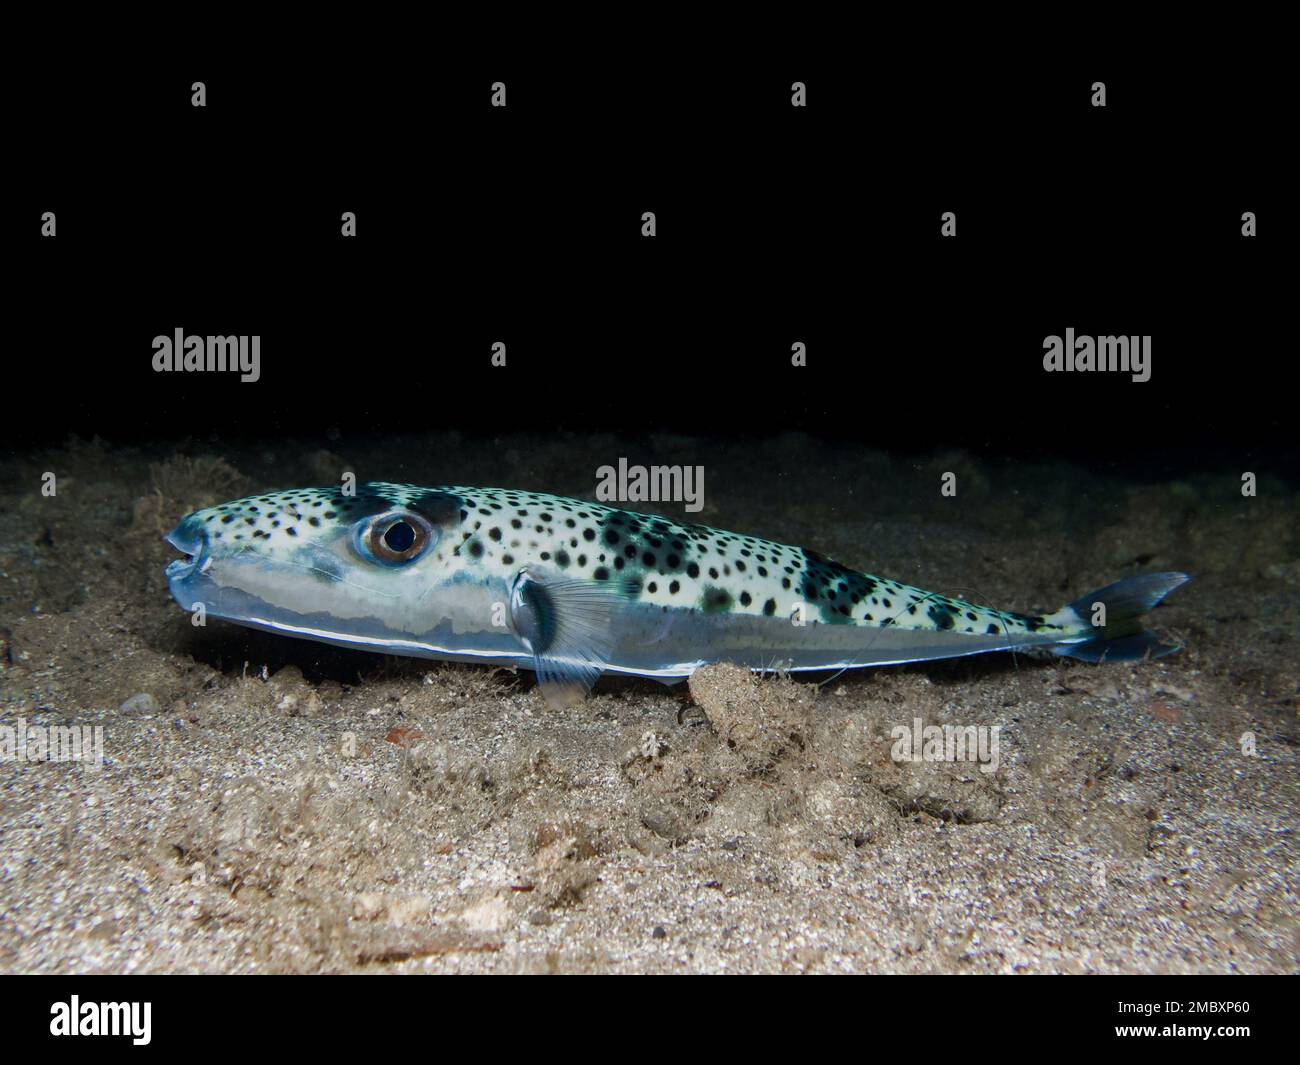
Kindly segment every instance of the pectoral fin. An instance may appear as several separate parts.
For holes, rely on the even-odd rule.
[[[545,699],[554,707],[566,707],[583,700],[609,662],[615,642],[614,615],[630,596],[626,583],[564,578],[534,578],[526,569],[517,576],[511,595],[511,617],[516,633],[525,640],[534,657],[534,668]]]

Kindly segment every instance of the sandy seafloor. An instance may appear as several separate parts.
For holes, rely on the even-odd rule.
[[[0,723],[103,725],[106,765],[0,761],[0,970],[26,972],[1295,972],[1300,951],[1296,685],[1300,660],[1300,496],[1263,468],[1256,498],[1242,498],[1239,470],[1125,480],[1063,464],[986,461],[964,453],[911,458],[822,446],[800,435],[722,445],[683,438],[509,437],[483,442],[449,434],[365,444],[278,441],[234,452],[212,442],[133,450],[86,442],[10,458],[0,473]],[[706,509],[689,519],[818,549],[848,565],[1010,609],[1048,609],[1139,570],[1182,569],[1195,576],[1153,619],[1187,649],[1160,662],[1101,666],[997,657],[845,674],[822,685],[715,669],[673,689],[642,680],[602,681],[591,700],[567,712],[549,711],[529,675],[342,651],[212,623],[198,630],[167,595],[162,568],[176,553],[159,538],[185,511],[252,491],[335,482],[344,469],[375,479],[496,485],[592,497],[595,469],[620,457],[705,465]],[[895,763],[888,730],[915,720],[1000,727],[1000,769],[987,775],[969,763]],[[940,496],[940,473],[957,473],[957,498]],[[55,498],[39,493],[41,472],[58,474]]]

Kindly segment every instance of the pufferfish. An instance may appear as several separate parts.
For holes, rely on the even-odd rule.
[[[1143,628],[1138,618],[1189,578],[1178,572],[1147,573],[1118,581],[1044,616],[998,610],[850,569],[812,550],[570,498],[524,491],[368,482],[349,493],[338,487],[293,489],[243,498],[188,514],[165,539],[186,556],[165,568],[171,594],[183,608],[270,632],[387,654],[532,669],[548,702],[564,706],[586,695],[603,672],[679,681],[707,663],[734,663],[756,671],[817,671],[918,662],[1004,651],[1062,655],[1093,662],[1154,658],[1179,650]]]

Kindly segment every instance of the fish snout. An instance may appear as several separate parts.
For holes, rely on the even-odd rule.
[[[196,572],[201,572],[208,562],[208,543],[206,535],[201,529],[195,527],[188,518],[183,520],[169,533],[163,539],[187,557],[175,560],[166,565],[165,576],[170,580],[183,579]]]

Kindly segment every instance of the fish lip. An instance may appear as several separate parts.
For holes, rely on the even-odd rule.
[[[205,536],[187,531],[184,521],[163,537],[166,542],[187,557],[174,560],[167,565],[164,572],[169,581],[188,577],[197,571],[202,572],[209,560],[207,556],[207,541]]]

